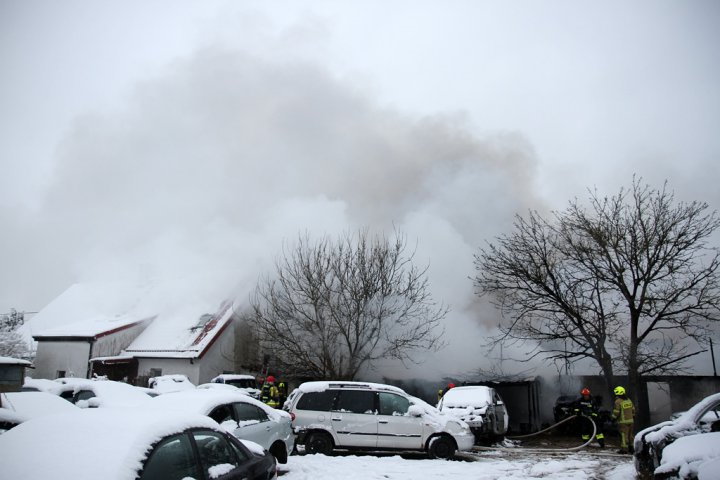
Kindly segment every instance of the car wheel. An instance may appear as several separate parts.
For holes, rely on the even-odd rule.
[[[306,453],[313,454],[317,454],[330,455],[334,447],[332,439],[328,434],[320,432],[314,432],[309,434],[305,444]]]
[[[428,448],[428,453],[431,458],[438,459],[449,459],[454,456],[456,449],[454,442],[449,438],[445,436],[431,438]]]
[[[287,451],[284,444],[281,442],[275,442],[271,447],[269,451],[276,459],[278,464],[287,464]]]

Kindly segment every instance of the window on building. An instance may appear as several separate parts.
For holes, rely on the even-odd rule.
[[[66,371],[64,370],[57,370],[56,373],[56,378],[62,378],[66,377]]]

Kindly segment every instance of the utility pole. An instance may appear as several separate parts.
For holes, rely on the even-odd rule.
[[[709,342],[711,356],[713,367],[714,376],[717,377],[716,363],[715,360],[713,345],[713,341],[710,337]]]

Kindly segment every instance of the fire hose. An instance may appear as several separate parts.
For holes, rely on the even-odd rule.
[[[580,416],[591,422],[593,429],[592,435],[590,437],[586,442],[579,446],[569,448],[557,449],[535,448],[522,448],[522,449],[503,447],[485,447],[477,446],[473,447],[473,450],[490,451],[499,451],[531,453],[544,453],[559,452],[578,451],[588,446],[595,438],[597,431],[597,427],[592,418],[585,416]],[[537,432],[525,435],[509,437],[505,437],[512,440],[534,437],[551,430],[571,420],[575,419],[579,415],[573,415],[557,423]]]

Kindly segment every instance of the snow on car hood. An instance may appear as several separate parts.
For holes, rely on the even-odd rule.
[[[492,392],[490,388],[481,386],[467,386],[465,387],[456,387],[449,390],[444,394],[441,400],[442,407],[461,408],[472,407],[476,409],[480,409],[485,408],[493,403]]]
[[[111,408],[107,409],[81,410],[76,412],[47,416],[30,420],[0,435],[0,451],[2,455],[2,477],[17,480],[34,480],[48,478],[83,480],[134,480],[152,445],[163,437],[177,433],[189,428],[209,428],[219,432],[218,424],[206,416],[183,413]]]
[[[698,474],[698,469],[703,463],[713,459],[720,459],[720,432],[714,432],[682,437],[663,449],[661,463],[659,467],[655,470],[655,475],[667,474],[677,471],[680,478],[697,478]]]
[[[458,433],[458,431],[465,430],[469,431],[469,426],[459,418],[445,413],[430,405],[424,401],[416,397],[408,396],[411,404],[423,410],[422,419],[436,431],[448,431],[451,433]]]

